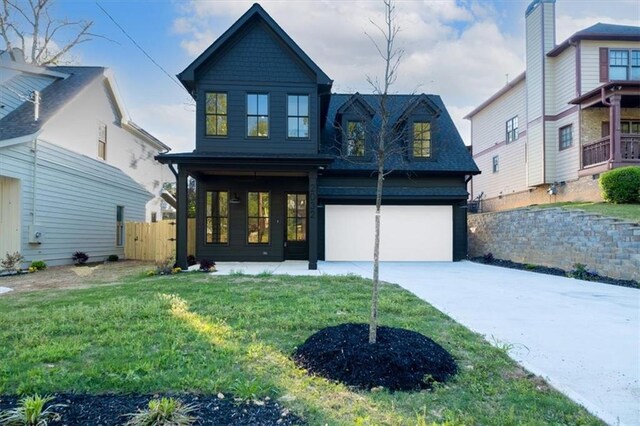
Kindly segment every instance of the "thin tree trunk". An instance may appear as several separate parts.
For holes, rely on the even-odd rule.
[[[374,248],[373,280],[372,287],[372,294],[371,311],[369,333],[369,343],[372,344],[376,343],[377,339],[378,298],[379,282],[379,264],[380,234],[381,224],[380,219],[383,183],[384,179],[384,172],[383,168],[384,162],[384,158],[381,159],[383,160],[378,162],[378,171],[376,193],[375,231]]]

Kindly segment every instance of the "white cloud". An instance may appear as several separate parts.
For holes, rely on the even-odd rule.
[[[398,38],[399,47],[405,49],[405,56],[394,91],[435,93],[442,96],[464,139],[469,144],[469,124],[461,118],[504,85],[508,77],[512,79],[524,70],[524,41],[521,29],[516,26],[513,35],[505,31],[505,21],[524,24],[524,11],[529,1],[523,1],[517,16],[506,16],[505,4],[476,0],[424,0],[397,2],[398,23],[403,28]],[[334,91],[350,92],[354,91],[367,92],[372,91],[364,77],[381,75],[383,65],[366,33],[376,38],[377,31],[370,21],[383,22],[383,3],[361,0],[342,2],[326,0],[318,1],[266,1],[260,2],[265,9],[318,65],[334,80]],[[174,32],[183,35],[182,48],[194,58],[201,53],[252,5],[252,1],[215,2],[205,1],[192,1],[180,4],[180,15],[174,22]],[[637,5],[636,1],[616,0],[601,2],[578,0],[559,0],[557,4],[557,37],[558,43],[575,32],[599,21],[620,24],[638,25],[633,12]]]

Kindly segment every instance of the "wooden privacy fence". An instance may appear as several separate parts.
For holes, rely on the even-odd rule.
[[[125,258],[130,259],[152,261],[162,261],[175,256],[175,251],[176,225],[175,220],[165,220],[153,223],[149,223],[129,222],[125,223]],[[187,242],[188,254],[195,254],[195,219],[188,219],[187,236]]]

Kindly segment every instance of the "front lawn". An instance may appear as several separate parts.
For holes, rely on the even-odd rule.
[[[567,209],[578,209],[593,213],[597,213],[603,215],[638,223],[640,223],[640,204],[619,204],[605,203],[583,202],[559,202],[561,203],[556,203],[534,206],[540,208],[544,208],[559,207]]]
[[[212,394],[223,393],[246,399],[278,398],[283,405],[312,424],[432,424],[564,424],[602,424],[586,411],[517,366],[503,352],[396,285],[382,285],[380,302],[381,322],[386,325],[411,329],[429,336],[446,348],[457,360],[460,371],[452,381],[426,392],[358,392],[325,380],[307,376],[290,361],[289,354],[309,336],[323,327],[348,322],[362,322],[368,318],[370,281],[354,277],[209,276],[202,274],[182,274],[175,276],[130,279],[126,284],[69,291],[48,291],[0,296],[0,394],[69,392],[82,393],[150,393],[185,392]]]

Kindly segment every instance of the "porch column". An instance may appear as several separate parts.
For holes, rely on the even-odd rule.
[[[611,157],[614,163],[621,163],[621,130],[620,125],[621,113],[620,109],[621,95],[615,94],[609,97],[610,107],[610,141]]]
[[[184,167],[180,166],[177,178],[177,186],[176,190],[177,196],[176,223],[176,265],[183,269],[187,269],[187,233],[188,211],[188,175]]]
[[[318,250],[318,229],[317,206],[317,170],[310,171],[308,176],[309,182],[309,187],[308,191],[309,195],[309,215],[308,222],[309,230],[308,228],[309,250],[309,264],[308,269],[313,270],[317,270]]]

